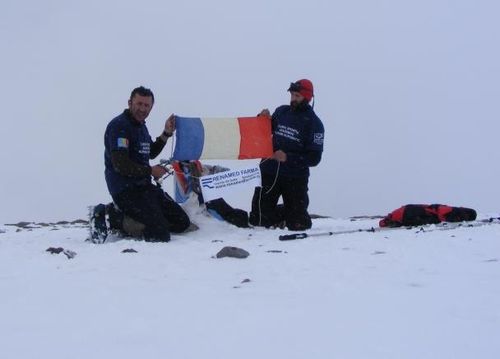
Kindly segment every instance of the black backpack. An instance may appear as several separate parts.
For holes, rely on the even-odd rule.
[[[243,210],[231,207],[224,199],[220,198],[205,203],[207,209],[212,215],[228,222],[236,226],[241,228],[245,228],[249,227],[248,216],[247,212]]]

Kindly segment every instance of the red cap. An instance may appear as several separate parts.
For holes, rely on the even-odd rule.
[[[301,94],[309,103],[314,95],[314,92],[313,85],[311,81],[307,79],[302,79],[290,84],[288,91],[293,92],[297,92]]]

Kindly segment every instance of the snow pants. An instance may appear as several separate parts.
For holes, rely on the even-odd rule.
[[[142,223],[145,227],[143,233],[144,239],[148,241],[157,241],[166,242],[170,240],[170,232],[176,233],[180,233],[186,230],[190,224],[189,218],[182,208],[166,193],[161,188],[150,184],[130,188],[114,196],[113,199],[115,203],[123,213],[138,222]]]
[[[274,184],[275,174],[271,175],[262,173],[262,187],[256,187],[252,201],[252,208],[250,214],[249,221],[253,226],[275,227],[280,226],[283,222],[289,230],[303,230],[311,228],[312,224],[310,216],[307,210],[309,204],[308,189],[308,177],[291,177],[279,176]],[[283,205],[278,205],[278,201],[281,196],[283,200]]]

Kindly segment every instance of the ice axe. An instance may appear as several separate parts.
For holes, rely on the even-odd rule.
[[[171,159],[167,160],[163,159],[161,159],[159,165],[163,167],[167,171],[164,176],[161,177],[154,180],[155,181],[157,186],[161,188],[162,183],[164,180],[175,172],[173,168],[173,160]]]

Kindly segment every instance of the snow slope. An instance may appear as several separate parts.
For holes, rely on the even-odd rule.
[[[85,242],[88,229],[78,225],[55,225],[31,229],[0,225],[0,348],[2,358],[280,358],[498,358],[500,351],[500,225],[418,233],[406,229],[375,233],[359,233],[282,242],[277,239],[285,230],[240,229],[197,213],[190,214],[201,230],[183,235],[174,235],[171,243],[150,243],[121,239],[100,245]],[[377,220],[317,219],[309,233],[375,226]],[[223,246],[236,246],[251,252],[247,259],[214,258]],[[46,252],[48,247],[61,247],[78,253],[74,258]],[[121,253],[131,247],[138,253]]]

